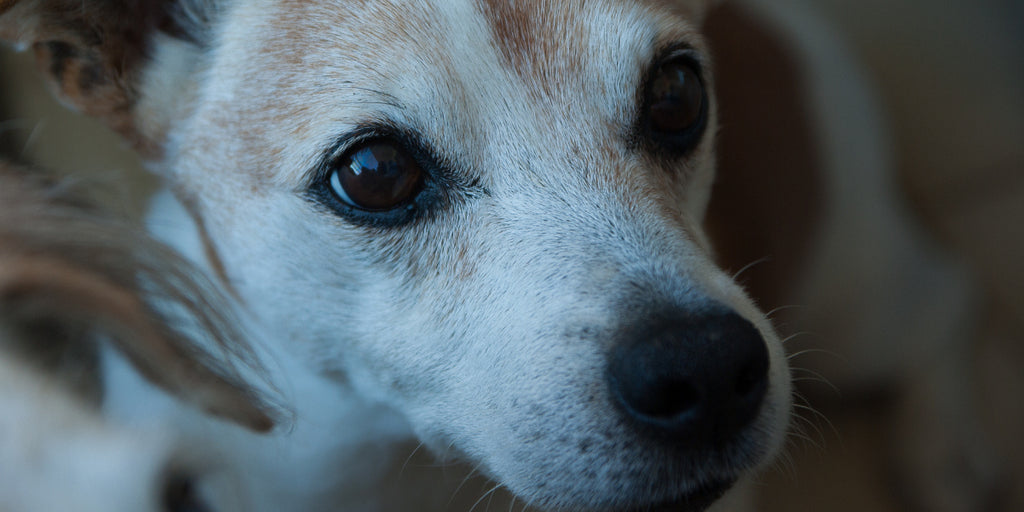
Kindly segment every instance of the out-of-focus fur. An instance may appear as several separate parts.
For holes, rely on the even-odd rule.
[[[59,510],[179,511],[200,504],[203,479],[230,482],[230,474],[214,460],[205,460],[200,444],[184,444],[170,429],[119,424],[104,418],[101,412],[107,394],[102,381],[102,351],[121,354],[152,381],[186,401],[213,413],[262,430],[272,422],[263,409],[268,406],[245,384],[212,359],[195,341],[200,332],[204,341],[215,340],[238,356],[246,354],[247,346],[223,312],[211,290],[185,262],[137,228],[104,212],[37,173],[0,163],[0,509],[12,512]]]

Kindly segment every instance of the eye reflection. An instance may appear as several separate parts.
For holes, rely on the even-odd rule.
[[[659,132],[672,133],[684,132],[699,122],[704,106],[704,93],[703,86],[695,71],[690,66],[679,63],[673,63],[662,68],[661,72],[656,76],[652,84],[650,96],[650,112],[652,127]]]
[[[654,69],[647,86],[643,119],[646,124],[644,128],[649,136],[660,146],[678,155],[692,150],[700,141],[707,125],[709,112],[708,94],[699,72],[699,66],[688,57],[682,56],[667,61]]]
[[[419,190],[423,176],[421,168],[405,150],[388,141],[375,141],[354,148],[337,160],[330,178],[331,189],[340,200],[354,207],[369,211],[384,211],[393,209],[409,201]]]

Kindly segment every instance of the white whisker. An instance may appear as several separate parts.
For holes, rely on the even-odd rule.
[[[743,267],[733,274],[732,278],[735,282],[743,273],[759,264],[771,261],[771,256],[766,256],[753,261],[749,263]]]

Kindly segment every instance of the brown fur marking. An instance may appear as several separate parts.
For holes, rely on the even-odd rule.
[[[197,207],[194,201],[183,200],[182,203],[189,215],[192,219],[199,233],[200,240],[203,246],[204,256],[209,263],[212,271],[214,275],[222,286],[237,300],[241,300],[241,297],[233,286],[229,277],[222,259],[216,249],[203,217],[199,212]],[[183,193],[179,193],[177,197],[188,197]]]
[[[115,131],[127,138],[145,157],[159,157],[161,141],[147,140],[137,128],[134,117],[134,106],[138,98],[136,87],[149,47],[148,40],[159,30],[175,32],[168,9],[175,3],[169,0],[134,2],[115,0],[92,0],[86,3],[79,0],[5,0],[0,6],[0,38],[33,47],[42,71],[59,97],[85,114],[99,118]]]
[[[582,33],[577,24],[582,16],[583,6],[582,2],[563,2],[553,5],[548,2],[510,2],[506,0],[479,0],[478,6],[490,26],[493,38],[507,65],[525,80],[535,82],[548,91],[558,83],[557,77],[567,77],[568,73],[581,67],[579,59],[583,49],[571,46],[586,44],[577,37],[568,37],[568,33]]]

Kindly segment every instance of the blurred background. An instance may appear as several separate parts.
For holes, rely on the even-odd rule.
[[[817,0],[813,5],[836,28],[865,67],[891,124],[902,192],[920,223],[963,264],[980,284],[979,312],[968,357],[973,373],[971,395],[978,406],[982,431],[993,449],[999,471],[999,490],[984,510],[1024,511],[1024,186],[1024,0],[856,0]],[[757,489],[765,511],[887,511],[908,510],[893,479],[891,454],[880,419],[895,415],[889,400],[845,396],[820,408],[829,419],[818,421],[820,431],[810,430],[811,441],[792,445],[786,462],[759,481]],[[0,53],[0,151],[7,157],[100,180],[109,203],[131,215],[140,216],[157,181],[143,172],[132,152],[103,126],[59,107],[38,78],[30,55],[5,52]]]
[[[1024,511],[1024,249],[1024,2],[1017,0],[930,1],[926,0],[817,0],[813,3],[845,39],[865,67],[891,124],[902,190],[921,224],[974,275],[982,288],[970,351],[962,356],[970,359],[974,389],[966,390],[979,405],[981,436],[986,434],[1000,472],[998,488],[985,510]],[[839,407],[825,410],[835,428],[824,426],[823,443],[794,450],[795,468],[778,472],[760,488],[773,510],[907,510],[895,485],[881,418],[893,414],[883,402],[860,401],[855,397],[843,397]],[[949,475],[951,488],[957,485],[957,475]]]

